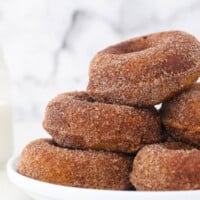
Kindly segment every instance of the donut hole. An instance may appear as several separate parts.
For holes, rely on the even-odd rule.
[[[185,151],[193,149],[192,147],[186,144],[184,144],[180,142],[170,142],[163,144],[163,148],[170,150]]]
[[[85,94],[83,95],[80,94],[80,95],[75,96],[74,99],[76,100],[83,101],[91,103],[94,103],[95,101],[93,98]]]
[[[132,45],[130,46],[123,47],[121,48],[119,53],[122,54],[126,54],[136,52],[142,51],[146,49],[148,49],[144,46],[137,45],[137,46]]]
[[[95,101],[92,97],[88,97],[86,100],[87,102],[94,103]]]
[[[57,147],[61,147],[53,140],[46,140],[47,143],[51,145]]]
[[[142,39],[138,40],[132,40],[120,43],[118,45],[112,46],[108,48],[108,51],[113,54],[126,54],[130,53],[139,52],[147,49],[150,48],[149,44],[146,42],[147,38],[147,36],[144,36]]]
[[[55,142],[57,141],[52,140],[48,140],[50,141],[47,141],[50,145],[56,147],[64,149],[66,149],[71,150],[69,149],[73,150],[75,148],[69,147],[64,147],[60,145],[57,143]]]

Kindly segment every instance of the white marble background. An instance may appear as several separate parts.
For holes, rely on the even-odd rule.
[[[200,0],[92,0],[0,0],[0,41],[11,77],[13,89],[13,100],[15,119],[17,121],[41,121],[43,117],[43,112],[48,101],[57,94],[63,92],[73,90],[80,90],[86,87],[88,79],[88,65],[93,55],[99,50],[118,41],[142,34],[173,29],[183,30],[195,35],[200,40]]]

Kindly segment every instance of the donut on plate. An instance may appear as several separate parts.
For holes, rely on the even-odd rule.
[[[89,80],[87,91],[95,100],[114,103],[132,105],[138,105],[145,106],[158,104],[167,99],[168,99],[188,87],[197,79],[200,74],[200,45],[197,39],[191,35],[180,31],[169,31],[167,32],[161,32],[131,39],[109,47],[97,53],[90,65]]]
[[[128,189],[132,187],[129,180],[129,175],[131,171],[132,167],[132,162],[133,158],[124,154],[107,152],[100,151],[84,150],[85,151],[63,148],[58,146],[53,140],[49,139],[39,139],[32,142],[25,147],[20,157],[17,167],[17,172],[23,175],[37,180],[61,185],[78,187],[89,188],[104,189],[119,190],[123,190]]]
[[[145,191],[160,191],[183,190],[193,190],[200,189],[200,150],[179,142],[167,142],[169,143],[154,144],[145,146],[136,156],[133,162],[133,170],[130,176],[131,183],[136,187],[136,190]]]
[[[161,115],[163,123],[168,134],[169,134],[174,138],[178,140],[180,140],[187,143],[191,143],[200,146],[200,84],[198,83],[197,83],[193,85],[188,89],[180,94],[181,95],[176,96],[168,101],[164,102],[161,109]]]
[[[105,150],[119,152],[133,153],[146,144],[160,142],[161,138],[160,117],[154,107],[146,108],[138,108],[120,105],[109,104],[96,102],[86,92],[72,92],[70,93],[66,93],[59,95],[51,101],[47,106],[43,124],[43,126],[53,138],[60,146],[84,149]]]

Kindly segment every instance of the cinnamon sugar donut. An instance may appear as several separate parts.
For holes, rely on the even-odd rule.
[[[180,31],[170,31],[168,32],[161,32],[135,38],[129,40],[109,47],[101,51],[95,56],[90,65],[89,80],[87,91],[93,98],[99,101],[130,105],[140,105],[145,106],[157,104],[173,96],[182,90],[189,87],[198,77],[200,74],[200,45],[197,39],[191,35]]]
[[[20,157],[17,167],[17,172],[25,176],[38,180],[42,181],[61,185],[78,187],[89,188],[103,189],[122,190],[131,188],[131,185],[129,181],[129,175],[131,171],[132,167],[132,162],[133,158],[129,156],[118,153],[111,153],[109,152],[85,150],[86,151],[79,150],[75,150],[64,148],[59,147],[50,139],[39,139],[32,142],[25,147]]]
[[[173,138],[180,140],[184,142],[191,143],[200,146],[200,84],[196,83],[188,89],[177,96],[168,101],[163,103],[163,105],[161,109],[161,115],[163,123],[164,124],[167,131]]]
[[[171,142],[167,143],[150,145],[145,146],[136,156],[133,163],[133,170],[130,176],[130,180],[137,190],[148,191],[152,191],[183,190],[191,190],[200,189],[200,150],[179,142]]]
[[[85,92],[73,92],[69,93],[66,93],[59,95],[50,102],[47,107],[43,123],[43,126],[47,131],[60,146],[78,148],[84,149],[105,150],[130,153],[134,152],[146,144],[155,143],[161,141],[160,128],[160,118],[154,107],[148,108],[138,108],[120,105],[109,104],[96,102]]]

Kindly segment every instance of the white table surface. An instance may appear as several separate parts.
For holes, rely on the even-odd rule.
[[[14,150],[13,154],[19,154],[25,145],[29,143],[32,140],[43,137],[49,137],[47,133],[42,129],[41,123],[33,123],[27,122],[29,123],[18,123],[14,124],[13,138],[14,144]],[[0,200],[30,200],[30,198],[20,190],[13,185],[9,180],[7,176],[5,168],[1,169],[0,170]]]

